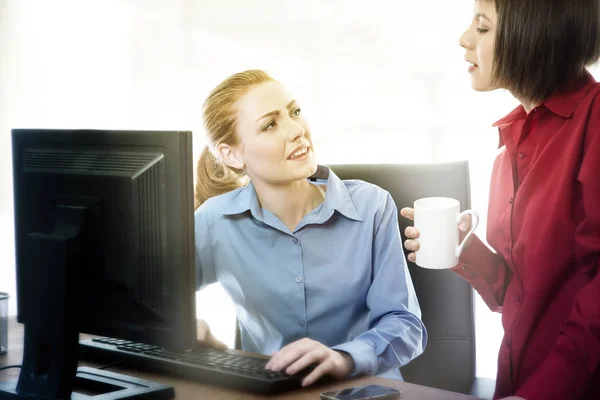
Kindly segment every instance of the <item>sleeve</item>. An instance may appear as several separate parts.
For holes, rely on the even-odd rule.
[[[593,374],[597,374],[600,363],[600,274],[598,274],[600,254],[600,181],[597,174],[600,170],[600,95],[587,129],[588,140],[584,147],[584,152],[578,178],[584,214],[583,218],[576,228],[574,238],[574,244],[581,253],[579,259],[584,261],[586,271],[593,279],[577,293],[569,317],[561,326],[558,338],[554,346],[540,366],[516,394],[529,400],[576,399],[580,397]]]
[[[473,240],[469,247],[464,250],[462,255],[459,260],[459,264],[451,269],[454,272],[470,283],[479,294],[492,311],[501,312],[504,298],[509,282],[512,277],[512,273],[502,256],[494,252],[476,236],[473,234]]]
[[[398,223],[398,214],[397,209],[389,193],[384,192],[380,198],[380,204],[374,237],[372,261],[373,272],[371,285],[367,295],[366,302],[370,312],[369,330],[349,342],[333,347],[333,349],[349,353],[354,360],[355,366],[352,376],[363,374],[374,374],[404,365],[422,353],[426,345],[427,339],[426,329],[420,318],[421,312],[404,257]]]
[[[212,246],[210,232],[210,227],[208,219],[208,213],[206,209],[206,202],[195,212],[195,231],[196,285],[197,290],[198,290],[212,283],[216,282],[216,275],[214,265]]]

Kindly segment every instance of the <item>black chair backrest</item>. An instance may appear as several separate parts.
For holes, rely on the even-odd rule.
[[[427,270],[408,261],[409,269],[422,312],[422,319],[428,331],[429,338],[427,347],[423,354],[401,369],[405,381],[426,386],[462,393],[469,393],[475,376],[475,352],[473,290],[469,284],[449,270]],[[328,166],[342,179],[359,179],[375,184],[388,191],[394,200],[399,211],[403,207],[413,207],[414,201],[424,197],[451,197],[460,201],[461,211],[470,208],[470,183],[468,161],[422,165],[381,164],[377,165],[332,165]],[[399,215],[399,225],[403,241],[405,240],[404,229],[412,223]]]

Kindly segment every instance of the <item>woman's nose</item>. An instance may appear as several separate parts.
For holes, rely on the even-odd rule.
[[[305,130],[303,126],[296,121],[292,119],[290,119],[289,125],[290,139],[292,142],[304,136],[305,134]]]
[[[467,49],[472,49],[473,47],[473,43],[472,36],[469,28],[460,36],[459,41],[459,45],[464,48]]]

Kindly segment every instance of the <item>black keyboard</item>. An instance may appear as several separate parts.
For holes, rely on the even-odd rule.
[[[200,348],[182,352],[178,352],[155,346],[112,338],[96,338],[89,340],[79,340],[80,357],[100,360],[104,362],[113,362],[122,361],[128,365],[143,369],[165,372],[213,384],[264,393],[273,393],[300,387],[302,376],[291,376],[282,372],[277,373],[264,369],[268,360],[246,355],[235,354],[230,351],[219,351],[212,349]]]

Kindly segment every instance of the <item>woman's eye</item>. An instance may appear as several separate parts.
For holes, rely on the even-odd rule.
[[[296,108],[296,109],[292,111],[292,115],[295,116],[299,116],[301,112],[301,109],[300,108]]]
[[[263,131],[270,130],[274,128],[275,126],[275,121],[273,120],[268,123],[268,124],[263,127]]]
[[[478,33],[483,34],[489,31],[488,29],[482,28],[478,28],[476,29]]]

